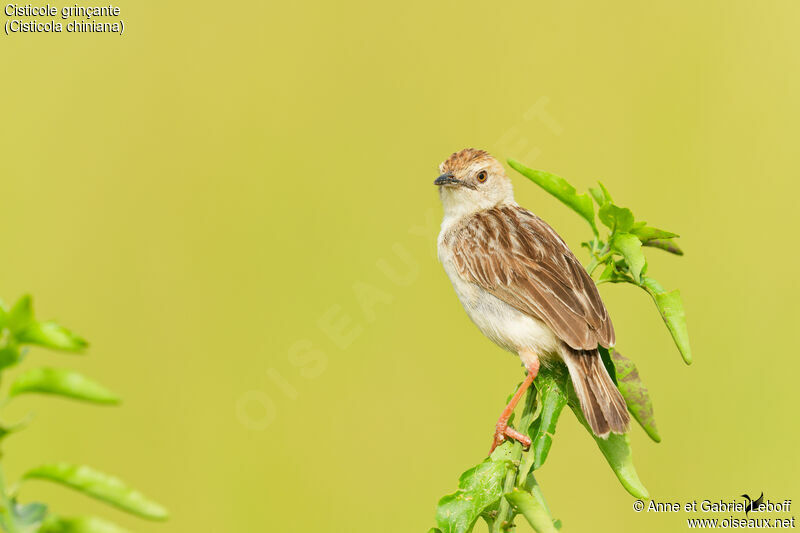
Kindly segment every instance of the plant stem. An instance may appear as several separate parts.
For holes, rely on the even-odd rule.
[[[594,274],[593,273],[599,264],[599,262],[594,257],[591,262],[587,265],[586,269],[590,277]]]
[[[613,254],[610,250],[610,244],[613,237],[613,234],[609,236],[608,243],[601,247],[598,245],[597,241],[593,241],[591,253],[592,259],[586,268],[587,272],[592,276],[597,267],[601,264],[606,262]]]
[[[491,533],[500,533],[507,530],[513,519],[513,512],[510,504],[505,498],[501,498],[500,500],[498,513],[490,530]],[[515,442],[511,455],[511,460],[515,463],[515,468],[510,470],[506,475],[504,482],[503,492],[507,493],[512,491],[516,484],[516,480],[523,452],[521,443]],[[531,386],[528,390],[522,416],[519,423],[519,428],[526,432],[532,421],[535,412],[537,395],[535,386]]]

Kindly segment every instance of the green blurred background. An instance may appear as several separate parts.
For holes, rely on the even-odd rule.
[[[235,3],[121,2],[124,35],[3,35],[2,182],[0,292],[7,301],[30,290],[42,318],[56,318],[91,340],[88,357],[33,352],[29,361],[78,368],[124,396],[122,408],[99,408],[53,399],[22,398],[5,413],[9,420],[35,410],[34,426],[8,442],[4,462],[11,478],[39,461],[64,459],[116,473],[170,508],[173,518],[166,524],[144,523],[57,487],[31,482],[21,498],[46,500],[61,513],[97,513],[141,532],[252,531],[410,532],[428,530],[439,497],[455,490],[458,474],[483,458],[504,399],[522,375],[517,361],[487,341],[467,319],[434,255],[441,211],[433,183],[439,162],[457,149],[473,145],[564,176],[582,191],[601,178],[619,203],[631,207],[639,218],[681,234],[685,258],[650,251],[650,273],[668,289],[682,289],[696,363],[686,368],[647,295],[630,286],[600,288],[615,321],[619,350],[635,360],[652,394],[663,442],[655,445],[636,427],[631,435],[638,472],[656,501],[736,498],[744,492],[778,500],[798,496],[797,333],[798,124],[800,120],[800,5],[796,2],[512,2],[500,7],[458,2]],[[680,531],[687,514],[638,514],[584,429],[566,414],[540,480],[552,509],[568,531]],[[517,200],[549,221],[576,251],[589,232],[584,221],[515,173]]]

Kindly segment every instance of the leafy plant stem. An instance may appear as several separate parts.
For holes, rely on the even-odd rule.
[[[112,523],[93,516],[61,517],[49,512],[48,505],[38,502],[20,503],[17,498],[21,483],[27,480],[37,479],[60,484],[140,517],[153,520],[164,520],[169,516],[166,509],[128,486],[121,480],[85,465],[65,463],[49,463],[30,468],[16,481],[7,485],[2,468],[3,455],[0,451],[0,533],[30,533],[46,531],[50,533],[75,533],[122,532],[121,528]],[[21,363],[30,345],[66,352],[80,353],[89,345],[85,340],[53,321],[36,319],[30,295],[23,295],[9,310],[0,300],[0,376],[8,369]],[[64,368],[39,367],[27,370],[16,376],[0,400],[0,410],[12,399],[30,394],[43,394],[98,404],[116,404],[120,400],[114,393],[80,373]],[[0,419],[0,441],[25,428],[31,419],[30,415],[13,424]]]

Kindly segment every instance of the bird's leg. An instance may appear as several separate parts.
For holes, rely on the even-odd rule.
[[[526,446],[530,446],[531,442],[529,437],[520,433],[512,428],[508,428],[508,421],[515,408],[538,374],[539,366],[539,361],[537,356],[529,351],[521,355],[528,371],[527,376],[515,393],[510,401],[503,411],[497,423],[492,446],[489,453],[491,454],[500,443],[507,437],[514,439]]]

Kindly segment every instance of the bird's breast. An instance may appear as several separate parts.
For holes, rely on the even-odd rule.
[[[451,247],[447,244],[447,239],[440,236],[438,251],[439,258],[461,304],[470,318],[484,335],[504,349],[516,353],[524,349],[532,350],[543,357],[556,352],[558,347],[558,338],[547,325],[538,319],[521,312],[481,287],[463,278],[456,267]]]

